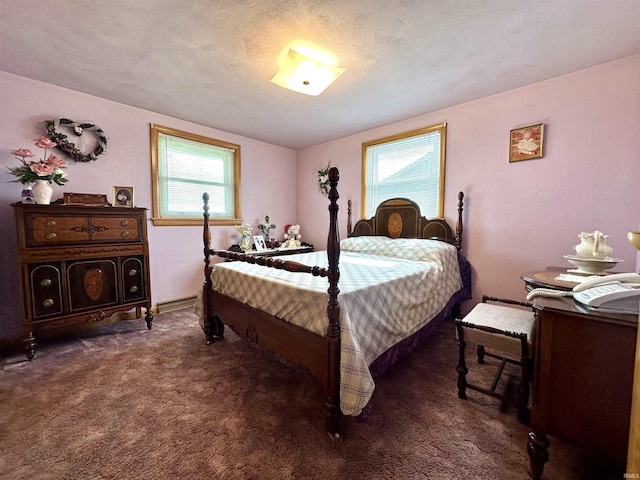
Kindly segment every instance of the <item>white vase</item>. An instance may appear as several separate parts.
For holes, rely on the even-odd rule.
[[[32,188],[32,194],[34,199],[37,204],[50,204],[51,199],[53,190],[48,180],[36,180],[35,184]]]

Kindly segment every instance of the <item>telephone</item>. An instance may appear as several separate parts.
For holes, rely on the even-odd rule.
[[[574,287],[573,292],[574,298],[580,302],[595,309],[624,313],[638,313],[640,309],[640,275],[635,273],[620,273],[587,280]]]
[[[591,278],[575,286],[572,291],[563,291],[548,289],[533,289],[526,298],[530,300],[536,296],[562,297],[572,296],[581,303],[594,310],[618,313],[638,313],[640,309],[640,275],[635,273],[622,273],[608,275],[596,278]]]

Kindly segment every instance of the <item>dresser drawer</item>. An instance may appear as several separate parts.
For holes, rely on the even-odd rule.
[[[140,256],[122,259],[122,272],[121,274],[123,290],[123,298],[125,302],[129,302],[145,298],[146,294],[145,287],[145,267],[144,258]]]
[[[79,243],[85,243],[90,240],[90,219],[86,216],[60,216],[38,215],[26,215],[26,242],[28,247],[47,245],[59,245]]]
[[[141,225],[140,218],[136,216],[126,216],[121,217],[110,217],[92,218],[92,240],[101,242],[105,241],[134,242],[140,241],[141,237]]]
[[[89,309],[94,309],[118,304],[117,279],[117,258],[103,260],[87,261],[72,261],[67,263],[67,276],[69,284],[69,306],[70,312],[74,312]]]
[[[26,243],[28,247],[37,247],[47,245],[72,245],[92,243],[139,242],[142,238],[142,224],[140,216],[133,214],[129,216],[74,216],[52,215],[34,215],[26,215]]]
[[[62,288],[62,270],[60,262],[51,262],[53,263],[33,265],[29,268],[31,298],[30,299],[32,313],[34,319],[44,318],[54,315],[60,315],[63,311]]]

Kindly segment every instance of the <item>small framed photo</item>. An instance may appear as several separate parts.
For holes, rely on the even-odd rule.
[[[530,159],[543,158],[544,123],[510,130],[510,141],[509,162],[513,162]]]
[[[113,198],[112,205],[119,207],[134,207],[134,191],[133,187],[117,186],[113,186]]]
[[[253,237],[256,251],[263,251],[267,249],[266,243],[263,235],[257,235]]]

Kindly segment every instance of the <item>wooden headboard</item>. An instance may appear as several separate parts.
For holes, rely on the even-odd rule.
[[[369,219],[358,220],[352,230],[351,220],[352,208],[351,200],[348,201],[348,217],[347,232],[348,236],[386,236],[392,238],[413,238],[436,239],[448,242],[456,246],[459,251],[462,245],[462,235],[463,227],[462,214],[464,193],[459,191],[458,198],[458,217],[455,232],[444,219],[428,219],[422,216],[418,204],[406,198],[397,198],[384,201],[377,207],[375,216]]]

